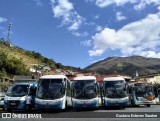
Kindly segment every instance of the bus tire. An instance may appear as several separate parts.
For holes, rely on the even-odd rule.
[[[150,107],[152,105],[148,104],[147,103],[147,107]]]
[[[121,106],[121,109],[125,109],[126,107],[125,106]]]
[[[133,107],[135,106],[133,100],[131,99],[130,103],[131,101],[130,106]]]
[[[68,105],[66,100],[65,107],[65,111],[68,107]]]

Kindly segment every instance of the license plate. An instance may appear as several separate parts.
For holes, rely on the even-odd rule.
[[[16,105],[16,103],[11,103],[11,105]]]

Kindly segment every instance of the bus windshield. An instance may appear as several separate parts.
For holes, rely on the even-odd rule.
[[[154,93],[153,90],[153,86],[151,84],[143,83],[136,83],[138,84],[134,84],[136,90],[135,91],[136,95],[142,97],[146,97],[155,95],[152,93]]]
[[[15,97],[20,97],[24,96],[28,94],[28,91],[29,85],[12,85],[14,86],[10,86],[7,91],[6,95],[8,96]]]
[[[74,84],[74,97],[77,99],[89,99],[96,98],[97,95],[96,90],[96,85],[95,80],[76,80]]]
[[[65,88],[62,86],[66,86],[62,84],[65,82],[61,79],[42,79],[41,81],[40,79],[38,86],[37,97],[41,99],[55,99],[62,98],[65,94]]]
[[[106,97],[111,98],[122,98],[127,97],[127,90],[125,82],[123,80],[119,80],[117,81],[105,81],[104,84],[104,89],[105,87],[104,92]]]

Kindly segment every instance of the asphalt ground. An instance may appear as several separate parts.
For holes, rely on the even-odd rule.
[[[121,107],[105,108],[101,107],[97,110],[89,109],[76,110],[71,108],[68,109],[63,111],[59,110],[47,111],[45,110],[41,111],[37,111],[33,110],[28,112],[20,111],[12,111],[11,113],[13,117],[12,118],[0,118],[0,121],[16,121],[20,120],[27,121],[43,121],[47,120],[58,121],[107,121],[128,121],[126,120],[133,121],[142,121],[140,120],[149,121],[160,121],[160,105],[151,105],[151,107],[142,106],[134,107],[128,107],[124,109],[120,108]],[[9,113],[5,111],[0,111],[0,116],[2,117],[2,113]],[[21,116],[19,117],[18,118],[19,113]],[[22,116],[26,116],[27,114],[27,118]],[[146,117],[146,115],[149,116],[151,117]],[[157,114],[157,118],[156,116]],[[129,116],[131,117],[128,117]]]

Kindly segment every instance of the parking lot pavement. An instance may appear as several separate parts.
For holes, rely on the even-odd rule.
[[[160,119],[156,118],[116,118],[118,117],[113,118],[109,117],[110,118],[100,118],[102,117],[96,118],[97,117],[93,118],[91,117],[96,115],[102,113],[105,115],[109,115],[113,113],[115,114],[116,113],[120,114],[125,113],[131,112],[133,113],[137,113],[137,115],[139,111],[140,113],[145,112],[149,112],[147,113],[154,112],[159,112],[160,115],[160,105],[153,105],[150,107],[143,106],[135,107],[130,107],[123,109],[119,108],[115,108],[105,109],[101,107],[100,106],[99,110],[81,110],[77,111],[71,108],[65,111],[53,111],[49,112],[43,111],[44,112],[36,111],[30,111],[29,114],[41,114],[43,116],[42,119],[30,119],[31,120],[36,121],[40,120],[41,121],[48,120],[57,121],[55,120],[61,121],[65,120],[66,121],[78,120],[79,121],[93,121],[97,120],[102,121],[108,120],[109,121],[124,121],[129,119],[130,121],[134,120],[133,121],[145,120],[146,121],[153,121],[151,120],[159,121]],[[20,120],[15,118],[16,119],[0,119],[2,121],[15,121]],[[10,113],[26,114],[25,113],[27,112],[18,111],[14,111]],[[71,115],[72,118],[70,118],[65,117],[67,113],[68,116],[68,114]],[[80,117],[76,118],[73,118],[75,116],[73,115],[77,115]],[[6,113],[6,111],[0,111],[0,113]],[[90,115],[89,118],[85,118],[88,117],[85,115]],[[29,119],[24,119],[22,120],[28,121]],[[55,117],[57,116],[61,118],[59,118]],[[49,118],[44,118],[46,117],[51,117]],[[52,117],[53,115],[54,117],[54,118]]]

